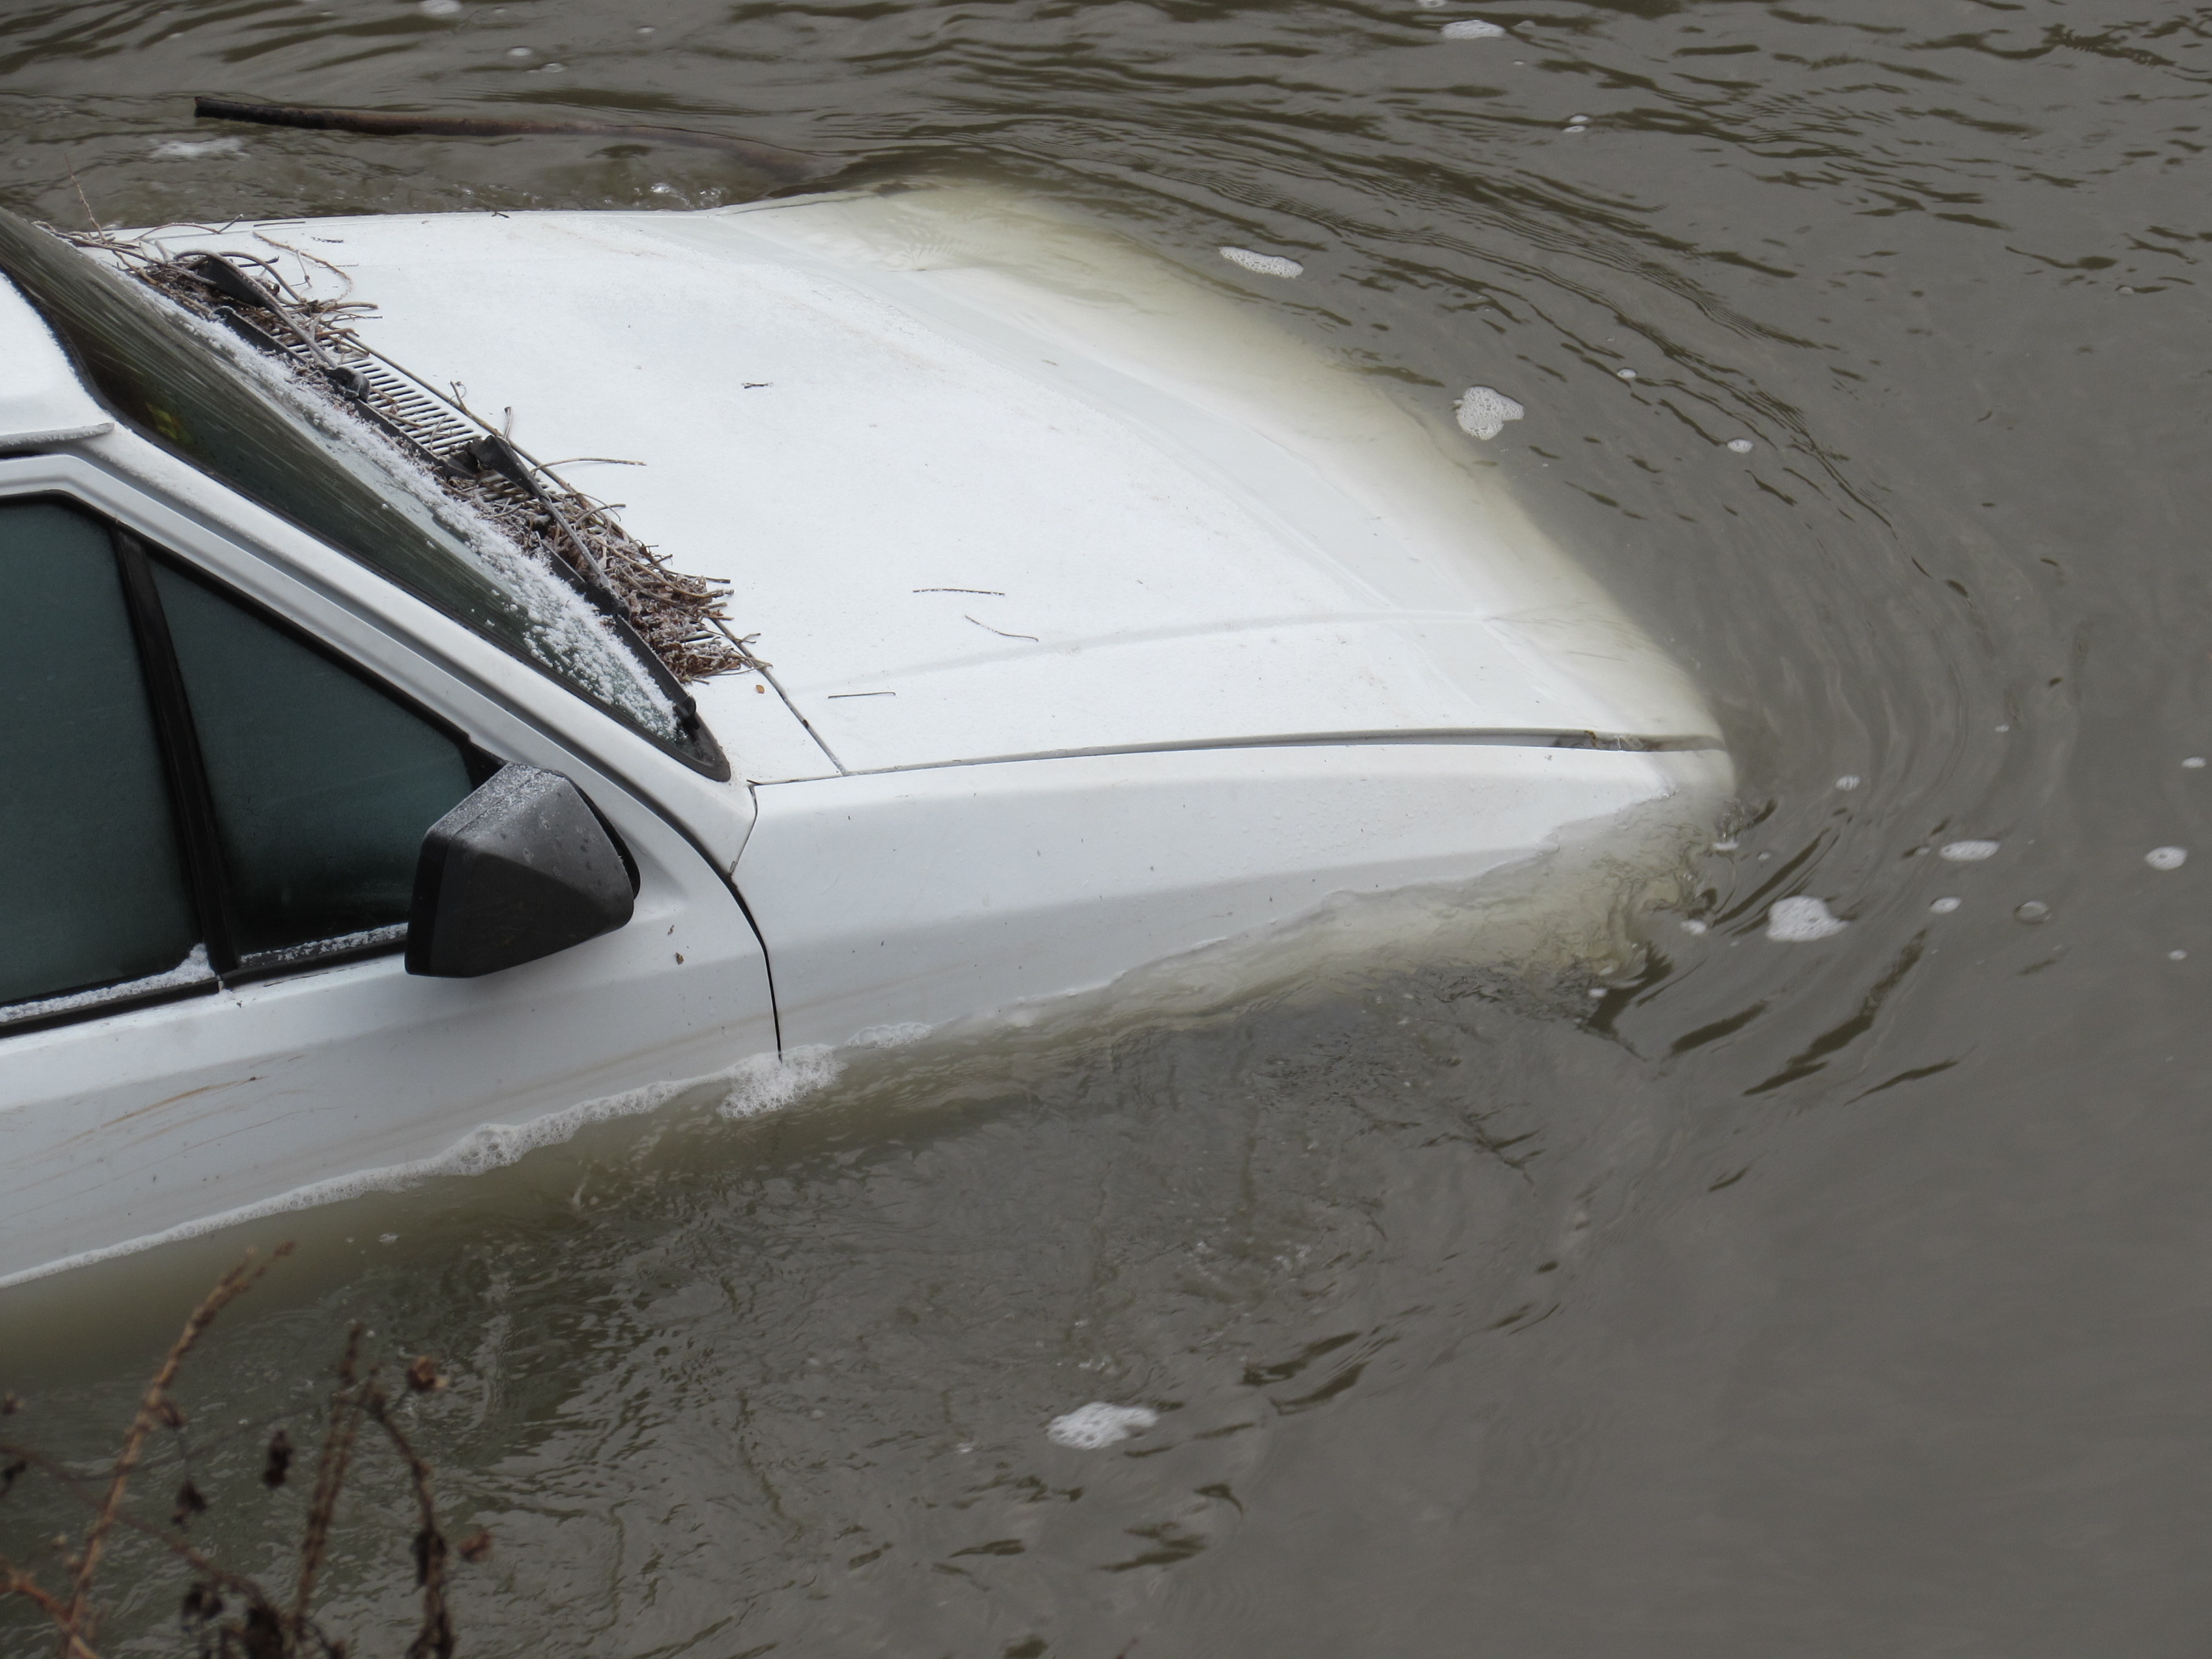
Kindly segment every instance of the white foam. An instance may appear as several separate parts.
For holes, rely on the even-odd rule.
[[[2187,959],[2188,952],[2185,950],[2178,949],[2171,951],[2167,953],[2169,960],[2179,961]]]
[[[1616,371],[1617,377],[1624,380],[1632,381],[1638,378],[1638,371],[1632,368],[1624,368]]]
[[[1934,900],[1929,908],[1936,915],[1947,915],[1954,912],[1961,907],[1962,900],[1954,896],[1944,896]]]
[[[1747,454],[1753,453],[1756,447],[1755,441],[1744,436],[1727,441],[1725,447],[1734,453],[1740,454]]]
[[[1680,925],[1683,932],[1694,936],[1705,934],[1709,930],[1709,925],[1703,921],[1692,919],[1683,920]]]
[[[2188,855],[2185,848],[2174,846],[2162,846],[2153,849],[2144,855],[2144,862],[2155,871],[2169,871],[2179,868],[2185,863]]]
[[[1052,1420],[1046,1429],[1047,1437],[1055,1444],[1078,1450],[1096,1450],[1116,1443],[1158,1423],[1158,1412],[1145,1407],[1120,1407],[1096,1401]]]
[[[2183,760],[2181,764],[2185,769],[2203,769],[2208,763],[2203,757],[2191,757]]]
[[[458,15],[463,9],[459,0],[420,0],[418,9],[426,15],[442,18]]]
[[[1812,942],[1839,933],[1849,923],[1833,915],[1825,901],[1816,897],[1800,896],[1777,900],[1770,908],[1766,937],[1778,942]]]
[[[1500,38],[1505,35],[1507,30],[1494,23],[1479,20],[1460,20],[1443,25],[1440,33],[1447,40],[1474,40]]]
[[[780,1108],[836,1080],[844,1066],[828,1045],[817,1045],[786,1050],[783,1054],[763,1054],[748,1058],[722,1075],[728,1077],[731,1085],[717,1109],[722,1116],[732,1119],[753,1115]]]
[[[155,159],[198,160],[240,154],[244,149],[243,140],[234,135],[201,140],[168,140],[155,143],[150,153]]]
[[[1842,775],[1836,779],[1834,787],[1840,791],[1849,791],[1855,790],[1860,787],[1863,781],[1859,775]]]
[[[0,1278],[1,1287],[200,1236],[246,1222],[374,1194],[403,1189],[435,1177],[480,1175],[515,1162],[533,1150],[566,1141],[592,1123],[652,1112],[683,1095],[720,1083],[727,1085],[718,1109],[725,1117],[739,1118],[781,1107],[836,1079],[843,1066],[833,1050],[804,1047],[784,1054],[759,1054],[706,1076],[656,1083],[544,1115],[521,1125],[486,1123],[464,1135],[443,1151],[426,1157],[308,1183],[281,1195]]]
[[[2047,920],[2051,913],[2049,905],[2042,901],[2030,899],[2018,906],[2014,913],[2017,920],[2028,924],[2037,924]]]
[[[1224,246],[1218,250],[1221,257],[1241,268],[1260,275],[1285,279],[1293,278],[1302,275],[1304,268],[1300,262],[1285,256],[1267,254],[1240,247]]]
[[[1945,860],[1960,863],[1983,861],[1993,856],[2000,850],[2000,843],[1992,840],[1964,840],[1942,845],[1938,850],[1938,855]]]
[[[1455,405],[1456,420],[1462,429],[1477,439],[1487,441],[1500,434],[1506,422],[1521,421],[1525,416],[1524,406],[1489,386],[1471,386]]]
[[[910,1022],[870,1027],[857,1032],[849,1041],[848,1046],[863,1048],[885,1049],[908,1046],[927,1037],[934,1027],[923,1023]]]

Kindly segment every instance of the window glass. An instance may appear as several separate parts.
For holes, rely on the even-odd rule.
[[[0,210],[0,264],[72,349],[103,399],[122,419],[538,668],[715,776],[726,776],[726,763],[708,732],[679,712],[673,682],[639,643],[614,631],[570,584],[444,495],[422,471],[332,399],[313,392],[252,347],[155,295],[136,282],[13,214]]]
[[[156,560],[153,571],[202,753],[223,862],[234,946],[251,966],[253,956],[406,922],[419,848],[428,829],[472,789],[465,749],[454,738],[331,660],[195,579]]]
[[[206,975],[194,953],[200,937],[176,839],[167,785],[112,544],[100,523],[59,503],[0,501],[0,1006],[58,996],[87,988],[175,974],[179,983]]]

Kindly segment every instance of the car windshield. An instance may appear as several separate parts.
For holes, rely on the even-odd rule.
[[[704,770],[726,776],[726,763],[673,680],[635,640],[610,623],[566,578],[449,500],[422,469],[370,427],[260,353],[27,221],[0,209],[0,266],[61,336],[111,410],[145,436],[307,529]]]

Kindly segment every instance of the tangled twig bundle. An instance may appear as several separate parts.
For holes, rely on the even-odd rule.
[[[679,572],[623,528],[611,507],[576,489],[469,409],[458,390],[443,394],[376,353],[361,339],[356,325],[374,307],[302,294],[270,259],[246,252],[171,253],[155,242],[98,232],[57,232],[80,248],[106,255],[128,273],[204,320],[226,325],[343,404],[417,458],[444,489],[527,550],[562,571],[604,610],[626,621],[677,679],[685,682],[763,666],[728,624],[727,584]]]
[[[431,1468],[403,1431],[375,1368],[362,1364],[364,1330],[354,1325],[337,1370],[305,1518],[295,1585],[289,1598],[219,1564],[192,1543],[187,1528],[210,1506],[188,1474],[166,1528],[129,1510],[125,1498],[157,1430],[182,1434],[187,1420],[173,1392],[181,1364],[217,1314],[256,1283],[269,1265],[249,1254],[195,1309],[146,1388],[103,1488],[81,1481],[57,1460],[22,1445],[0,1441],[0,1497],[33,1468],[50,1476],[93,1513],[85,1533],[60,1564],[68,1588],[51,1590],[32,1572],[0,1556],[0,1600],[20,1596],[45,1614],[57,1633],[58,1659],[97,1659],[92,1591],[109,1541],[118,1528],[154,1540],[187,1570],[189,1585],[182,1601],[183,1626],[202,1659],[344,1659],[348,1644],[326,1634],[313,1616],[313,1593],[329,1555],[333,1520],[351,1474],[361,1427],[373,1423],[405,1468],[417,1516],[410,1549],[422,1611],[404,1659],[451,1659],[457,1644],[447,1598],[449,1560],[478,1563],[489,1554],[490,1535],[482,1529],[449,1543],[434,1504]],[[279,1425],[269,1442],[260,1482],[271,1492],[287,1484],[293,1452],[288,1431]],[[428,1357],[416,1358],[404,1373],[408,1392],[428,1395],[447,1386]],[[21,1405],[11,1395],[0,1402],[0,1414],[13,1414]],[[271,1261],[291,1253],[289,1243],[274,1252]]]

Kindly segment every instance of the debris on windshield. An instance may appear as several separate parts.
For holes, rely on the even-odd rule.
[[[99,255],[204,320],[222,325],[336,399],[422,463],[445,490],[566,577],[602,611],[627,623],[678,681],[764,667],[728,623],[726,583],[680,573],[623,529],[608,507],[579,491],[468,408],[459,391],[442,394],[365,345],[354,325],[374,307],[354,301],[313,298],[287,281],[272,260],[246,251],[172,252],[150,238],[128,239],[105,232],[57,232],[64,240]]]

